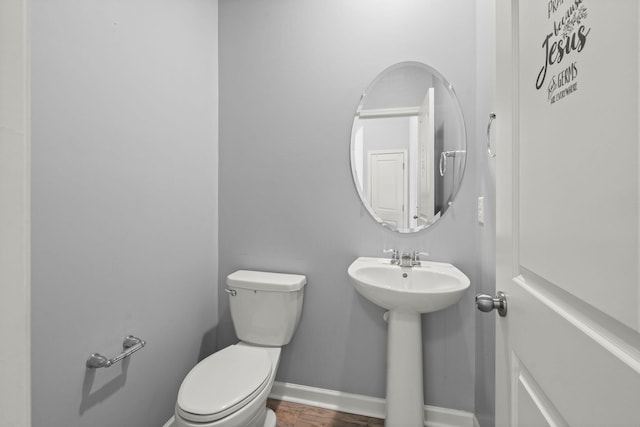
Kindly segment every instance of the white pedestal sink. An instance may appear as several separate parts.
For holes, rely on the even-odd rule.
[[[375,304],[389,310],[388,325],[386,412],[385,427],[424,427],[423,369],[422,350],[421,314],[443,309],[457,302],[470,284],[468,277],[451,264],[422,261],[419,266],[407,267],[392,265],[389,259],[364,257],[360,257],[353,262],[348,269],[348,273],[357,292]]]

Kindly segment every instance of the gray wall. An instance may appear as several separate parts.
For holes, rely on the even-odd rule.
[[[33,128],[32,167],[32,353],[33,427],[159,427],[172,415],[179,382],[200,357],[214,350],[217,315],[217,1],[207,0],[147,0],[125,1],[68,0],[32,0],[31,5]],[[131,332],[147,340],[147,346],[126,361],[108,369],[86,370],[85,361],[93,351],[114,357],[121,350],[122,338]]]
[[[219,13],[220,81],[220,188],[219,349],[236,341],[223,291],[224,277],[240,267],[307,274],[308,280],[301,323],[291,343],[284,349],[277,380],[374,396],[385,396],[386,329],[381,310],[355,293],[346,275],[347,266],[358,256],[379,256],[383,248],[430,251],[434,260],[453,262],[469,276],[473,284],[460,303],[443,311],[423,316],[426,404],[471,411],[475,410],[476,317],[473,299],[478,286],[480,234],[475,218],[477,190],[476,154],[476,20],[475,1],[407,0],[388,2],[329,0],[221,0]],[[362,206],[352,182],[349,159],[349,142],[353,115],[363,90],[386,66],[406,60],[425,62],[441,72],[455,87],[466,119],[469,144],[467,176],[455,204],[440,222],[423,233],[400,235],[381,229]]]

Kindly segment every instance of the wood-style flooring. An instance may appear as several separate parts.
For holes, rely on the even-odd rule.
[[[360,427],[367,426],[384,427],[384,420],[380,419],[331,410],[284,401],[268,399],[267,406],[275,412],[277,420],[276,427]]]

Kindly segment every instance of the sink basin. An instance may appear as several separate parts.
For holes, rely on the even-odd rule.
[[[443,309],[457,302],[470,284],[468,277],[454,266],[447,263],[421,261],[421,265],[409,268],[391,264],[389,259],[380,258],[360,257],[353,262],[348,269],[348,273],[357,292],[375,304],[388,310],[427,313]]]
[[[422,261],[419,266],[403,267],[391,264],[390,259],[361,257],[353,262],[348,269],[348,273],[357,292],[375,304],[388,310],[387,361],[386,405],[385,426],[424,427],[425,423],[424,417],[423,370],[421,314],[443,309],[458,302],[470,283],[466,275],[451,264]]]

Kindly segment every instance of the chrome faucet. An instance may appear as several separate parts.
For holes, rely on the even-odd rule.
[[[414,258],[412,254],[408,252],[403,252],[399,266],[404,267],[412,267],[415,265],[414,262]]]
[[[411,252],[403,252],[401,258],[397,249],[384,249],[383,252],[386,253],[391,253],[390,265],[397,265],[401,267],[412,267],[421,265],[420,259],[420,255],[429,256],[429,253],[417,251]]]
[[[412,267],[421,265],[420,255],[428,256],[430,254],[425,252],[416,251],[412,252],[413,253],[405,252],[403,253],[399,264],[402,267]]]

